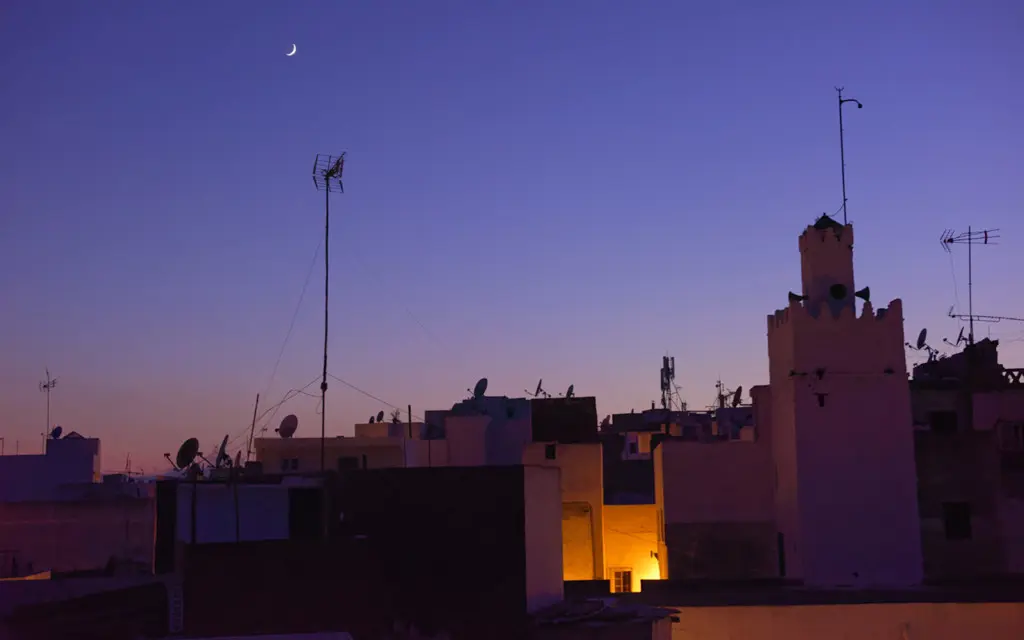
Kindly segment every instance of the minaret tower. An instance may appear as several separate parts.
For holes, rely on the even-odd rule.
[[[789,294],[789,306],[767,317],[774,459],[776,464],[776,519],[789,578],[800,579],[807,585],[905,586],[921,583],[923,567],[917,499],[913,433],[904,347],[902,304],[898,298],[875,312],[868,287],[855,292],[853,262],[853,228],[824,215],[799,236],[803,295]],[[864,300],[859,318],[856,313],[856,297]]]

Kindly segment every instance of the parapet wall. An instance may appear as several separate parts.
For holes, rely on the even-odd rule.
[[[812,225],[808,225],[799,237],[798,242],[799,249],[801,253],[812,251],[824,244],[831,242],[852,249],[854,240],[854,234],[852,224],[846,224],[841,230],[837,228],[817,229]]]
[[[894,299],[888,305],[875,311],[871,302],[864,303],[860,315],[856,315],[854,309],[848,305],[842,307],[838,313],[834,314],[828,302],[792,301],[787,307],[767,316],[767,323],[769,336],[775,330],[782,329],[791,324],[800,327],[827,323],[832,328],[847,328],[852,331],[863,331],[867,327],[888,332],[898,327],[899,333],[903,333],[902,300]]]
[[[783,375],[785,370],[802,370],[808,368],[836,368],[851,374],[885,373],[905,376],[906,370],[902,309],[902,301],[896,298],[886,307],[875,311],[870,302],[864,304],[859,316],[851,305],[844,305],[836,314],[827,302],[813,303],[794,301],[787,308],[779,310],[766,318],[770,357],[780,369],[776,372]]]

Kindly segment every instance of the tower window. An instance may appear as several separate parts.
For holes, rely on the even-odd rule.
[[[844,300],[847,296],[848,290],[845,285],[840,283],[836,283],[829,287],[829,293],[831,297],[837,300]]]
[[[545,444],[545,458],[549,460],[555,460],[556,458],[557,449],[555,444]]]
[[[970,540],[972,537],[972,522],[971,507],[969,503],[965,502],[947,502],[943,504],[943,513],[945,536],[947,540]]]

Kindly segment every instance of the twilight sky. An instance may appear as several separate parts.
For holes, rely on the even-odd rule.
[[[246,434],[257,392],[266,408],[318,376],[322,351],[323,201],[309,177],[315,153],[347,150],[346,192],[332,209],[331,373],[414,415],[453,404],[483,375],[495,394],[519,395],[543,376],[547,389],[597,396],[600,415],[647,406],[657,395],[661,355],[675,355],[679,383],[692,408],[709,404],[719,375],[730,388],[767,382],[765,318],[800,287],[796,236],[818,215],[841,205],[835,84],[866,107],[845,112],[848,206],[857,234],[858,286],[870,285],[876,306],[903,297],[910,340],[925,325],[936,339],[955,336],[959,325],[945,316],[950,304],[966,307],[967,253],[944,254],[937,239],[944,228],[1001,227],[1001,245],[975,251],[975,312],[1024,317],[1019,255],[1024,244],[1024,126],[1024,5],[1012,0],[823,2],[526,0],[491,2],[106,0],[10,2],[0,14],[0,337],[0,434],[7,452],[39,452],[46,398],[36,389],[46,366],[60,379],[52,399],[52,422],[104,439],[104,469],[165,467],[159,455],[195,435],[209,452],[224,435]],[[385,405],[333,380],[328,395],[328,434],[343,434]],[[1003,363],[1024,366],[1024,324],[1003,322],[976,330],[1003,339]],[[276,414],[297,413],[300,436],[320,433],[316,399],[299,394]],[[295,328],[274,371],[295,310]]]

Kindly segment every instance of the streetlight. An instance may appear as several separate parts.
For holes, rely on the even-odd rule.
[[[863,108],[863,104],[857,100],[848,98],[844,99],[842,96],[843,87],[836,87],[838,95],[839,121],[840,140],[841,162],[842,190],[842,199],[843,221],[845,226],[847,223],[847,203],[845,179],[845,161],[842,116],[842,108],[845,103],[855,103],[859,109]]]

